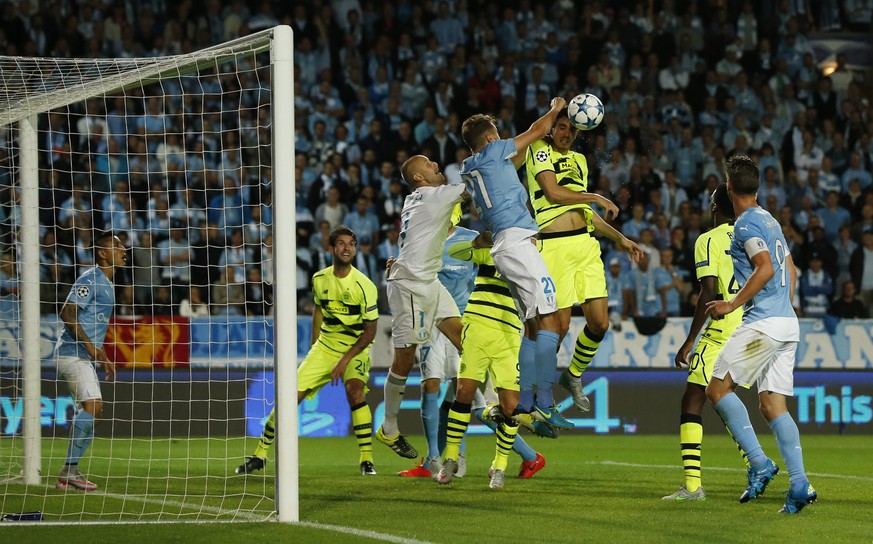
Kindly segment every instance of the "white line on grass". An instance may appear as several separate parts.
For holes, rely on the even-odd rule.
[[[390,542],[400,544],[429,544],[429,542],[371,531],[341,526],[302,521],[297,524],[302,526],[331,531],[355,536],[366,537],[386,542]]]
[[[233,516],[247,519],[249,521],[261,522],[273,516],[273,512],[264,517],[244,511],[226,509],[208,505],[196,505],[177,501],[153,499],[153,498],[97,491],[92,491],[87,494],[103,496],[124,501],[131,501],[151,504],[173,506],[186,509],[198,509],[220,516]],[[430,544],[429,542],[366,530],[349,527],[314,522],[302,521],[295,525],[373,539],[398,544]],[[95,522],[83,522],[92,524],[119,523],[114,521],[97,521]],[[147,521],[135,521],[131,523],[154,523]]]
[[[675,469],[681,465],[676,464],[672,465],[644,464],[613,461],[605,460],[607,461],[588,461],[584,464],[607,465],[640,468],[648,468]],[[827,473],[807,472],[809,476],[839,479],[853,480],[873,482],[873,477]],[[720,467],[705,466],[705,469],[715,471],[740,471],[740,468]]]

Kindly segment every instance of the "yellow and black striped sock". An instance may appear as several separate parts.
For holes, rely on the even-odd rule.
[[[356,439],[360,452],[360,458],[359,463],[366,461],[373,462],[372,447],[372,414],[366,402],[361,403],[351,407],[352,423]]]
[[[496,453],[492,465],[496,469],[505,471],[507,466],[509,453],[511,452],[518,432],[518,424],[512,420],[500,422],[496,431]]]
[[[465,434],[471,418],[471,404],[467,403],[461,403],[454,401],[448,415],[446,435],[446,446],[444,454],[444,459],[450,459],[457,460],[459,455],[461,442]]]
[[[258,458],[265,459],[275,439],[275,407],[271,412],[266,423],[258,444],[253,455]]]
[[[605,335],[595,335],[586,325],[577,338],[575,349],[569,368],[570,374],[577,378],[582,376],[595,355],[598,348]]]
[[[689,413],[683,413],[680,417],[680,445],[685,477],[685,487],[690,493],[695,491],[701,486],[701,444],[703,435],[702,416]]]

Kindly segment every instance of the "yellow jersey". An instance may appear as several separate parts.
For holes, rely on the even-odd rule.
[[[733,226],[726,223],[718,226],[699,236],[695,243],[695,262],[696,276],[698,280],[709,276],[716,277],[718,285],[716,299],[730,301],[740,289],[734,275],[733,263],[730,253],[730,247],[733,236]],[[710,320],[701,337],[708,339],[720,345],[724,343],[741,322],[743,313],[742,308],[738,308],[720,320]]]
[[[501,330],[509,330],[517,332],[522,331],[522,324],[508,285],[499,275],[491,257],[489,248],[482,248],[474,249],[471,241],[463,241],[451,245],[448,249],[448,254],[455,259],[466,261],[471,261],[478,264],[478,269],[474,289],[469,297],[463,318],[464,323],[473,322]]]
[[[540,230],[546,227],[558,217],[569,210],[581,209],[590,233],[593,229],[590,218],[592,213],[590,205],[585,203],[571,204],[556,204],[549,202],[536,177],[540,173],[546,171],[554,171],[558,185],[575,192],[586,192],[588,187],[588,172],[587,161],[584,155],[571,150],[562,153],[554,149],[549,140],[540,139],[529,146],[526,158],[526,172],[530,199],[535,212],[536,221]]]
[[[377,296],[377,288],[370,279],[352,266],[349,274],[342,278],[337,277],[332,266],[314,273],[312,281],[313,285],[314,303],[322,310],[322,323],[317,341],[333,351],[343,354],[358,340],[364,329],[363,321],[373,321],[378,319]]]

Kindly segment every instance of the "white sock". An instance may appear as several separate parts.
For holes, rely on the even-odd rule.
[[[405,390],[407,378],[406,376],[399,376],[389,371],[384,387],[384,420],[382,424],[382,430],[384,434],[390,437],[399,434],[399,429],[397,420]]]

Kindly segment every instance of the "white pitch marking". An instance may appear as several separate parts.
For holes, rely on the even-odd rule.
[[[679,464],[673,465],[641,464],[612,461],[588,461],[584,463],[587,464],[621,466],[639,468],[651,468],[672,469],[681,468]],[[873,477],[827,473],[807,472],[807,475],[817,477],[841,479],[873,482]],[[734,472],[732,471],[741,471],[737,468],[705,466],[705,470]]]

